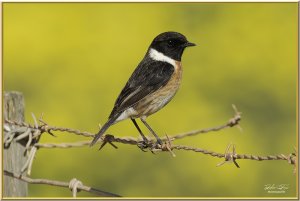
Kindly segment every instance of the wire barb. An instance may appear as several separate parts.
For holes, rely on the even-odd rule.
[[[110,134],[106,134],[103,140],[102,138],[102,142],[103,141],[99,149],[100,150],[108,143],[113,147],[116,149],[118,149],[118,147],[112,143],[114,140],[115,142],[115,140],[114,136]]]
[[[161,148],[162,151],[169,151],[173,157],[176,157],[175,153],[172,151],[172,147],[171,140],[168,136],[166,133],[166,135],[167,141],[165,141]]]
[[[229,143],[226,148],[224,155],[225,160],[222,162],[218,164],[217,163],[217,167],[224,165],[225,163],[229,163],[233,162],[237,168],[241,168],[240,167],[236,161],[236,156],[237,156],[235,148],[235,145],[231,143]],[[230,149],[232,145],[232,152],[230,152]]]

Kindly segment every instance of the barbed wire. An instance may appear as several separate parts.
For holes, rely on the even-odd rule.
[[[46,132],[54,136],[53,131],[57,131],[71,133],[82,136],[87,137],[93,137],[94,134],[84,131],[83,132],[79,130],[75,129],[61,127],[51,126],[46,123],[43,119],[43,113],[39,119],[40,125],[37,122],[36,118],[34,114],[32,116],[34,121],[34,125],[29,124],[25,122],[18,122],[5,119],[5,123],[10,125],[19,126],[19,128],[12,130],[7,125],[3,127],[7,132],[4,139],[4,145],[7,146],[12,142],[12,140],[18,141],[23,139],[27,137],[29,138],[28,142],[26,145],[26,149],[28,149],[32,142],[32,139],[39,139],[40,135]],[[214,127],[205,129],[200,129],[171,136],[167,137],[172,140],[181,139],[185,137],[193,136],[199,134],[203,134],[208,133],[212,131],[218,131],[230,127],[238,126],[239,122],[241,119],[241,114],[234,105],[232,105],[233,109],[234,109],[235,113],[234,117],[224,124],[219,126]],[[133,137],[113,137],[113,141],[126,144],[132,144],[136,145],[137,143],[142,141],[142,139],[138,139]],[[101,138],[100,142],[107,142],[107,141],[111,142],[112,139],[108,140],[108,138],[112,138],[112,135],[106,135]],[[154,139],[148,137],[149,141],[153,143]],[[169,140],[165,137],[162,137],[162,141]],[[73,144],[73,146],[81,146],[82,142],[77,145]],[[51,144],[47,147],[50,148]],[[87,142],[83,144],[86,145]],[[36,144],[37,142],[33,143]]]
[[[296,160],[296,155],[297,154],[293,153],[286,155],[282,154],[274,155],[260,156],[248,154],[238,154],[231,152],[220,153],[213,151],[212,151],[205,149],[188,146],[180,145],[171,145],[169,148],[172,150],[181,150],[197,152],[215,157],[228,159],[226,158],[230,158],[230,160],[244,159],[260,161],[269,160],[285,160],[291,164],[294,165]],[[78,141],[80,142],[68,143],[39,143],[35,144],[35,147],[40,148],[66,148],[81,147],[86,146],[90,144],[90,141]],[[160,148],[151,149],[154,153],[159,152],[165,151],[169,151],[166,146],[167,145],[164,145]],[[227,145],[229,146],[229,147],[234,145],[231,144]],[[135,141],[135,144],[139,142],[140,141]],[[113,140],[112,140],[111,142],[118,142]],[[230,157],[228,155],[229,153]],[[123,138],[122,141],[124,140]]]
[[[233,104],[234,113],[234,117],[225,123],[219,126],[204,129],[200,129],[183,133],[162,137],[163,145],[155,145],[155,139],[147,137],[149,141],[146,148],[141,148],[137,146],[144,151],[149,150],[153,153],[168,151],[174,157],[176,156],[173,150],[190,151],[196,152],[224,159],[221,163],[217,164],[217,166],[232,162],[239,168],[237,160],[244,159],[259,161],[272,160],[285,160],[290,164],[294,165],[294,172],[296,172],[296,152],[285,155],[283,154],[262,156],[246,154],[236,154],[235,145],[229,144],[226,148],[225,153],[220,153],[200,148],[182,145],[173,145],[172,142],[176,140],[201,134],[205,134],[210,132],[223,130],[223,129],[237,126],[242,131],[239,123],[241,119],[241,114]],[[39,139],[44,132],[54,136],[53,131],[57,131],[69,133],[87,137],[94,137],[94,134],[88,132],[75,129],[52,126],[48,125],[43,119],[43,114],[39,119],[39,124],[34,114],[32,114],[34,125],[23,122],[18,122],[9,120],[5,120],[4,130],[6,131],[4,138],[4,146],[8,147],[12,141],[19,141],[26,138],[28,139],[26,144],[27,156],[27,160],[22,168],[21,174],[27,170],[27,175],[30,175],[33,161],[36,153],[39,148],[69,148],[86,146],[90,144],[90,141],[82,141],[70,143],[39,143]],[[107,144],[111,144],[114,148],[119,148],[113,143],[119,143],[133,145],[138,145],[144,140],[140,138],[135,138],[130,136],[126,137],[119,137],[109,134],[105,134],[97,143],[101,143],[100,150]],[[26,177],[27,181],[33,181]],[[64,183],[65,188],[68,183]],[[233,151],[229,151],[231,147]],[[17,178],[25,178],[23,176]],[[52,185],[56,185],[55,181]],[[82,186],[77,183],[76,185]]]
[[[81,181],[80,181],[75,178],[71,179],[69,183],[55,180],[43,179],[33,179],[24,175],[20,174],[13,173],[6,170],[4,170],[4,175],[12,177],[23,181],[32,184],[42,184],[56,186],[69,188],[72,192],[73,197],[76,197],[78,192],[81,190],[84,191],[99,195],[99,196],[112,197],[122,197],[119,195],[115,194],[96,189],[88,186],[83,185]]]

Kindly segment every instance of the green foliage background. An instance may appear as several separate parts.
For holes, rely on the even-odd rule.
[[[44,111],[44,119],[51,125],[61,126],[94,132],[98,132],[98,124],[106,121],[116,97],[132,72],[144,55],[152,39],[161,32],[172,30],[183,33],[191,42],[195,42],[198,46],[186,50],[183,56],[184,75],[181,87],[174,100],[165,108],[147,119],[160,136],[220,125],[234,115],[230,104],[235,103],[244,116],[241,123],[244,133],[235,128],[176,141],[175,144],[183,144],[223,152],[229,142],[236,144],[238,153],[265,155],[272,154],[290,154],[297,145],[296,138],[297,33],[297,3],[3,3],[3,53],[4,91],[16,90],[24,93],[26,104],[26,120],[32,122],[31,111],[38,116]],[[273,161],[259,162],[244,160],[238,161],[241,167],[239,170],[233,164],[216,167],[221,159],[191,152],[177,151],[174,159],[168,152],[154,155],[149,152],[145,153],[133,146],[118,144],[118,151],[109,146],[98,152],[96,147],[90,147],[67,149],[39,149],[34,162],[32,177],[68,181],[74,177],[93,187],[130,197],[178,197],[285,197],[296,196],[296,176],[293,172],[293,167],[284,161]],[[70,190],[40,185],[30,185],[29,195],[33,197],[47,197],[70,196]],[[110,128],[108,132],[118,136],[139,136],[131,121],[124,121]],[[56,138],[45,134],[40,142],[70,142],[88,139],[64,133],[56,133]],[[269,194],[264,189],[265,184],[288,184],[289,188],[285,194]],[[80,196],[93,196],[81,191]]]

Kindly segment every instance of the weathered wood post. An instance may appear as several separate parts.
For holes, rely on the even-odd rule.
[[[22,142],[15,142],[13,141],[9,147],[3,149],[4,153],[3,154],[3,169],[11,172],[21,174],[21,169],[24,164],[26,160],[25,154],[25,144]],[[22,93],[18,92],[4,92],[4,103],[3,101],[4,109],[4,119],[16,121],[24,121],[24,99]],[[26,197],[28,192],[28,188],[27,183],[14,178],[8,176],[4,176],[3,197]]]

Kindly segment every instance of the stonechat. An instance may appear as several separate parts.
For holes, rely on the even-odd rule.
[[[156,144],[162,144],[162,141],[146,121],[146,118],[150,115],[158,111],[171,101],[179,88],[182,76],[182,70],[181,57],[186,47],[195,46],[195,44],[188,41],[185,36],[177,32],[164,32],[155,37],[148,49],[143,59],[134,71],[119,95],[115,102],[114,107],[108,119],[108,120],[96,135],[90,145],[90,146],[94,145],[110,126],[120,121],[130,118],[142,137],[145,144],[148,145],[148,140],[142,132],[135,119],[139,118],[155,137],[157,141]]]

